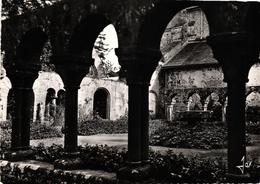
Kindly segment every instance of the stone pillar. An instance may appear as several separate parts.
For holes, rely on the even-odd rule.
[[[224,82],[227,82],[228,89],[228,98],[227,111],[226,118],[228,126],[228,173],[234,176],[246,174],[242,172],[236,167],[242,165],[241,159],[244,157],[246,161],[245,131],[245,84],[248,80],[248,74],[251,67],[258,59],[259,52],[256,45],[255,40],[252,35],[245,33],[224,33],[226,34],[217,35],[209,37],[208,40],[209,45],[211,46],[215,57],[221,65],[224,75]]]
[[[12,116],[12,123],[11,144],[11,149],[15,151],[18,150],[24,150],[29,149],[30,143],[30,124],[32,121],[33,115],[34,95],[32,88],[20,87],[15,86],[13,87],[14,105],[14,110]]]
[[[126,66],[127,70],[127,83],[129,88],[128,103],[128,154],[127,156],[128,166],[120,169],[117,174],[119,179],[134,180],[142,180],[150,176],[151,172],[151,168],[149,164],[148,156],[149,150],[149,89],[150,81],[152,74],[155,70],[161,56],[160,52],[146,49],[133,47],[120,52],[119,54],[119,58],[122,64]],[[133,170],[137,171],[137,175],[134,171]]]
[[[147,161],[148,159],[149,141],[149,110],[148,103],[149,105],[148,99],[149,83],[145,82],[128,81],[128,87],[129,97],[128,102],[129,106],[128,115],[128,161],[131,163],[140,163],[143,161]]]
[[[64,87],[66,91],[65,96],[65,134],[64,147],[67,152],[76,152],[76,150],[78,143],[77,137],[78,133],[78,92],[79,86],[66,86]]]
[[[90,60],[91,54],[90,57],[74,55],[69,55],[65,56],[58,56],[60,57],[54,56],[52,59],[52,61],[55,65],[57,73],[60,75],[64,83],[65,93],[65,119],[64,132],[65,130],[64,145],[65,150],[68,154],[75,155],[78,144],[77,138],[78,132],[77,128],[78,124],[78,91],[81,82],[88,72],[90,67],[93,63],[93,59]]]
[[[26,63],[26,64],[21,61],[17,61],[16,63],[6,63],[6,67],[7,75],[12,83],[12,87],[8,94],[12,94],[13,99],[11,114],[12,127],[11,140],[11,150],[5,153],[4,156],[6,159],[15,160],[19,160],[23,159],[32,158],[32,151],[28,148],[30,148],[30,124],[33,120],[34,96],[32,87],[34,82],[38,76],[38,71],[40,70],[40,66],[38,64],[30,63]]]

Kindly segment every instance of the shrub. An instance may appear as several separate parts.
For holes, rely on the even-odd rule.
[[[10,147],[11,139],[11,122],[9,121],[1,121],[0,124],[0,148],[3,149],[1,150],[6,149]]]
[[[247,133],[254,134],[260,134],[260,121],[247,121],[246,124],[246,129]]]
[[[212,149],[227,148],[227,127],[225,123],[219,122],[201,122],[194,125],[190,125],[184,122],[175,122],[177,123],[170,122],[166,122],[164,127],[163,126],[153,133],[150,137],[150,144],[160,146],[180,148],[189,148],[208,149]],[[250,139],[247,134],[247,144],[250,144]]]
[[[57,126],[55,126],[44,124],[33,122],[35,123],[31,124],[30,137],[30,139],[40,139],[49,138],[58,137],[62,137],[61,127]]]
[[[127,133],[128,131],[127,121],[127,117],[122,117],[119,119],[114,121],[110,120],[107,120],[99,118],[84,121],[79,123],[78,127],[79,135],[86,135],[105,134],[106,134]]]
[[[201,183],[208,182],[206,183],[221,182],[225,182],[225,176],[226,160],[221,157],[215,157],[210,159],[206,158],[201,158],[197,156],[187,157],[181,154],[177,155],[169,151],[163,155],[157,152],[149,151],[149,159],[152,166],[155,170],[153,178],[158,181],[164,181],[165,183],[172,182],[192,182]],[[86,146],[77,147],[80,153],[80,157],[83,161],[86,169],[97,169],[104,170],[110,172],[116,172],[120,168],[124,166],[126,161],[126,150],[119,150],[115,148],[106,146],[97,146],[84,145]],[[33,148],[36,154],[36,160],[37,158],[43,161],[48,160],[52,162],[54,160],[63,157],[62,152],[62,148],[58,145],[54,145],[50,147],[45,147],[41,145]],[[259,179],[259,167],[253,162],[252,166],[249,168],[248,172],[255,178]]]
[[[61,131],[59,127],[52,126],[50,125],[42,124],[35,122],[31,124],[30,133],[30,139],[40,139],[58,137],[62,137],[62,135]],[[11,121],[3,121],[1,122],[0,123],[0,147],[3,151],[4,150],[10,147],[11,141],[11,135],[12,129],[11,131],[12,124],[11,126]]]

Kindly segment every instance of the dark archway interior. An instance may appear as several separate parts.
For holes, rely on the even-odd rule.
[[[57,94],[56,105],[59,106],[57,105],[65,106],[65,91],[63,90],[59,90]]]
[[[103,89],[99,89],[95,92],[94,97],[94,108],[93,106],[94,113],[104,119],[109,119],[108,108],[109,110],[109,102],[108,104],[109,95],[107,91]]]

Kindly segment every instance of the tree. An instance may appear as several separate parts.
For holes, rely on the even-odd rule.
[[[29,12],[31,12],[37,9],[43,8],[51,5],[55,3],[61,1],[59,0],[2,0],[2,18],[7,19],[5,18],[10,18],[14,16]]]

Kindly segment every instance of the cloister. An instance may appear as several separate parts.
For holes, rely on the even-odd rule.
[[[89,67],[93,64],[92,53],[93,45],[99,33],[109,24],[114,25],[118,35],[119,48],[115,50],[127,80],[128,90],[128,159],[129,167],[118,170],[118,177],[131,176],[132,168],[144,167],[149,164],[148,156],[149,144],[148,126],[149,114],[149,106],[148,102],[149,92],[149,83],[152,75],[161,57],[160,46],[161,37],[168,23],[176,13],[183,9],[193,6],[199,6],[205,14],[208,21],[210,34],[206,42],[212,49],[215,59],[220,63],[224,76],[224,81],[227,85],[227,93],[228,99],[226,119],[228,126],[228,174],[235,176],[242,174],[236,168],[241,162],[241,158],[246,157],[245,134],[245,108],[246,92],[245,85],[248,80],[248,74],[252,65],[259,62],[260,42],[260,26],[258,22],[260,18],[260,2],[210,2],[188,1],[152,0],[130,0],[126,1],[114,0],[107,1],[103,0],[75,0],[73,1],[65,1],[32,13],[25,14],[2,21],[2,49],[5,53],[4,64],[7,75],[11,82],[12,86],[11,90],[15,101],[13,110],[12,123],[11,148],[6,156],[11,159],[16,156],[30,152],[30,123],[33,117],[33,105],[34,101],[33,84],[41,68],[40,55],[45,43],[49,41],[52,48],[52,54],[49,61],[55,65],[55,70],[61,77],[64,84],[65,94],[65,126],[64,147],[67,153],[73,154],[77,149],[78,95],[79,86]],[[107,91],[100,89],[95,95],[97,96]],[[102,116],[109,116],[108,112],[103,112]]]

